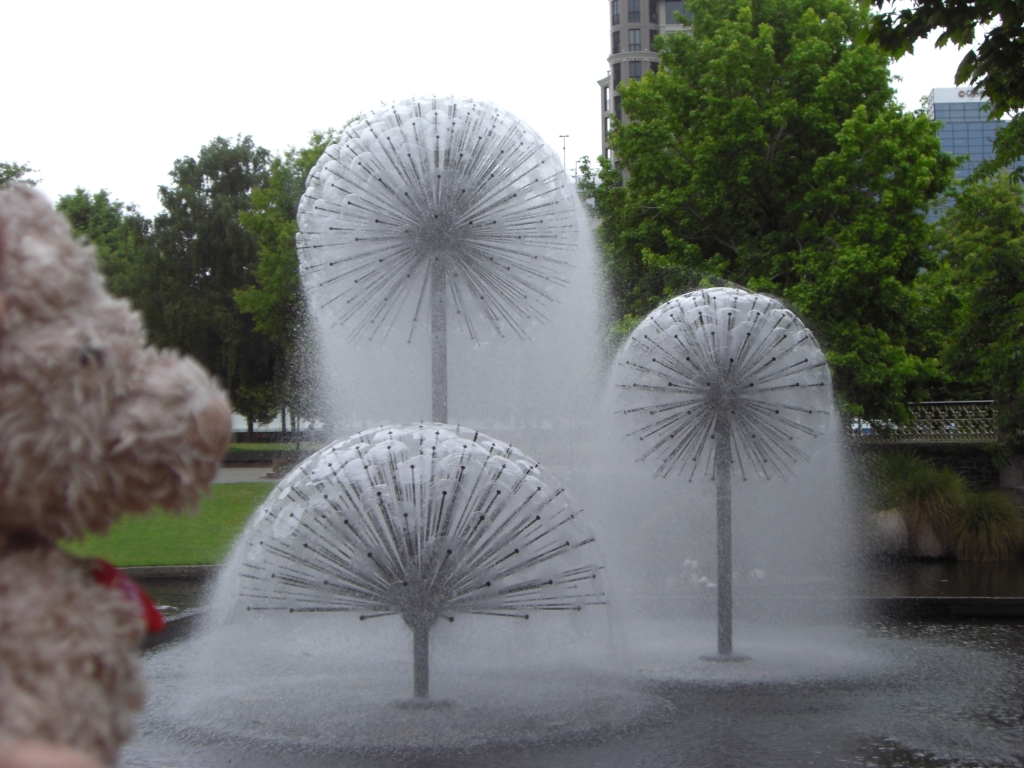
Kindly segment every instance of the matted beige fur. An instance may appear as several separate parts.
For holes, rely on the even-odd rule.
[[[212,479],[230,437],[230,412],[220,389],[195,361],[147,346],[141,320],[128,304],[107,294],[90,248],[75,241],[65,220],[39,194],[24,186],[0,189],[0,746],[6,740],[36,740],[80,748],[109,764],[131,731],[131,717],[142,705],[143,693],[137,657],[143,627],[134,605],[118,591],[95,583],[88,565],[56,550],[56,541],[104,531],[125,512],[141,512],[155,505],[174,510],[195,504]]]

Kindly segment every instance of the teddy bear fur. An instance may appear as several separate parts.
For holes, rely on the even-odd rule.
[[[4,749],[0,751],[0,768],[101,768],[100,764],[93,758],[77,750],[36,741],[37,742],[20,742],[16,744],[5,744]]]
[[[124,513],[142,512],[156,505],[171,511],[194,506],[211,481],[230,437],[230,411],[219,387],[195,361],[147,345],[141,319],[126,302],[108,295],[91,248],[75,241],[67,223],[40,194],[23,185],[0,189],[0,742],[37,741],[77,748],[109,765],[131,732],[131,719],[144,702],[138,655],[144,626],[136,606],[120,591],[95,582],[90,565],[57,549],[57,541],[105,531]]]

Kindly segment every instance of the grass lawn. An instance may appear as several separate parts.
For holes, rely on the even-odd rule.
[[[221,562],[231,543],[251,514],[275,486],[271,483],[223,483],[213,485],[211,495],[202,501],[200,514],[171,515],[161,511],[125,516],[104,537],[90,536],[82,541],[67,545],[65,549],[78,556],[103,558],[118,566],[211,564]]]
[[[267,451],[294,451],[296,448],[296,442],[289,442],[287,443],[230,443],[228,450],[230,452],[245,452],[256,451],[260,452]],[[307,447],[312,444],[307,443],[302,443]]]
[[[288,443],[233,443],[229,445],[228,453],[271,452],[293,452],[297,450],[295,441]],[[299,449],[304,453],[311,454],[323,448],[325,444],[306,442],[302,442]]]

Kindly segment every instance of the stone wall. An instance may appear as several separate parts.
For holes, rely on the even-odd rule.
[[[1000,486],[1005,489],[1012,491],[1020,503],[1024,503],[1024,456],[1014,456],[1007,467],[1000,468]]]

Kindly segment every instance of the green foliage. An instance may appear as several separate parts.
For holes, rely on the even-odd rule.
[[[258,244],[254,283],[234,291],[234,299],[240,311],[252,318],[254,329],[267,337],[281,360],[272,387],[239,393],[257,402],[261,396],[276,407],[286,406],[303,416],[312,417],[316,411],[315,397],[310,392],[309,379],[316,376],[310,372],[305,347],[311,343],[295,244],[297,231],[296,214],[308,174],[325,149],[338,138],[334,129],[311,132],[309,145],[300,149],[293,147],[270,161],[266,183],[252,190],[249,208],[239,212],[239,222]]]
[[[27,165],[15,163],[0,162],[0,187],[11,182],[17,182],[31,186],[36,185],[39,180],[28,178],[27,174],[36,172]]]
[[[912,0],[909,4],[892,0],[870,0],[880,11],[890,4],[893,8],[872,18],[868,37],[898,58],[913,51],[914,43],[927,37],[935,30],[942,30],[936,42],[938,48],[950,42],[967,50],[956,72],[955,82],[980,90],[991,102],[991,117],[995,118],[1021,110],[1024,106],[1024,5],[1020,0]],[[1015,165],[1024,155],[1024,114],[1015,114],[994,142],[995,158],[982,164],[975,172],[976,177],[992,175]],[[1024,166],[1016,165],[1012,172],[1019,181],[1024,181]],[[983,40],[975,47],[978,31],[983,30]]]
[[[73,194],[62,196],[55,207],[66,216],[76,235],[84,238],[95,247],[98,263],[107,280],[107,286],[114,295],[135,299],[137,268],[145,259],[153,257],[152,223],[132,205],[125,206],[122,202],[110,198],[106,190],[91,194],[78,187]]]
[[[309,146],[273,158],[248,137],[234,141],[218,138],[202,148],[197,158],[185,157],[175,162],[171,186],[160,188],[165,211],[151,223],[133,207],[111,199],[105,189],[93,195],[81,189],[60,199],[57,207],[69,218],[76,233],[92,243],[112,293],[128,298],[143,312],[153,342],[193,355],[212,371],[229,390],[236,410],[253,422],[267,422],[285,406],[311,418],[317,410],[304,382],[313,377],[297,349],[308,340],[295,245],[295,216],[307,174],[335,135],[335,131],[312,132]]]
[[[875,459],[873,469],[881,508],[897,509],[903,518],[912,541],[916,541],[929,530],[943,542],[947,534],[951,520],[964,505],[969,493],[965,480],[959,474],[947,468],[939,468],[907,450],[880,453]]]
[[[946,329],[941,355],[953,384],[950,394],[995,399],[999,404],[999,422],[1003,452],[1020,452],[1024,447],[1024,187],[1005,174],[965,186],[958,194],[956,201],[936,226],[934,234],[935,249],[942,255],[942,262],[935,271],[920,278],[936,327]]]
[[[995,117],[1024,106],[1024,78],[1020,75],[1024,62],[1024,4],[1019,0],[913,0],[908,4],[891,0],[870,0],[880,10],[891,3],[893,9],[873,17],[868,37],[878,42],[883,49],[899,57],[912,52],[915,42],[927,37],[935,30],[943,30],[935,43],[941,48],[951,41],[960,48],[970,47],[958,67],[955,82],[981,89],[992,102]],[[984,29],[984,38],[977,47],[973,48],[979,28]]]
[[[297,230],[296,215],[300,199],[305,190],[306,176],[327,147],[337,139],[334,129],[311,133],[309,146],[301,149],[291,147],[282,155],[271,159],[266,185],[252,190],[249,208],[240,212],[239,219],[243,227],[250,232],[258,244],[258,259],[255,284],[235,291],[235,299],[241,311],[253,317],[254,327],[284,349],[291,349],[295,342],[295,331],[302,318],[302,290],[295,245]]]
[[[890,451],[875,456],[871,469],[876,486],[879,507],[898,510],[905,523],[912,542],[918,541],[929,531],[935,535],[946,552],[959,560],[978,562],[990,562],[1017,558],[1024,549],[1024,519],[1016,502],[1010,496],[998,491],[970,492],[963,477],[949,468],[941,468],[909,451]]]
[[[964,504],[950,520],[948,539],[950,550],[958,560],[977,562],[993,562],[1018,558],[1024,546],[1024,521],[1021,516],[1021,510],[1013,499],[1003,492],[992,491],[983,493],[968,494]]]
[[[268,423],[279,412],[281,404],[278,390],[274,378],[267,381],[258,382],[254,384],[243,384],[237,387],[233,394],[233,403],[236,411],[247,417],[250,433],[255,423]],[[276,370],[269,375],[276,376]]]
[[[274,451],[285,451],[290,452],[296,450],[295,441],[289,442],[263,442],[241,443],[233,443],[229,444],[228,453],[243,453]],[[303,447],[311,452],[314,452],[324,446],[307,443],[302,443]]]
[[[212,564],[222,562],[232,542],[256,508],[273,488],[272,483],[257,482],[253,483],[226,483],[213,485],[210,496],[202,501],[199,514],[174,515],[157,510],[144,515],[129,515],[123,518],[103,537],[92,536],[65,546],[71,553],[83,557],[100,557],[120,566]]]
[[[1015,116],[997,133],[992,145],[993,155],[990,159],[979,164],[972,175],[972,179],[977,180],[1001,174],[1008,174],[1011,178],[1019,183],[1024,183],[1024,162],[1020,162],[1024,155],[1024,112]]]
[[[258,262],[258,242],[239,222],[239,214],[250,209],[250,193],[268,183],[270,152],[254,144],[250,136],[233,141],[218,137],[200,150],[197,158],[187,157],[175,161],[171,185],[159,188],[164,211],[154,219],[153,232],[156,247],[140,265],[134,300],[144,313],[152,340],[159,345],[176,347],[198,359],[222,381],[240,413],[251,419],[264,420],[274,412],[273,385],[282,356],[269,338],[255,330],[251,317],[242,313],[235,302],[235,291],[254,285]]]
[[[823,339],[839,393],[853,414],[901,419],[905,402],[936,376],[936,365],[913,333],[918,301],[912,285],[918,272],[935,261],[926,244],[925,211],[952,179],[952,160],[941,152],[934,125],[922,114],[906,114],[894,100],[885,56],[876,46],[853,43],[868,15],[846,0],[741,0],[693,0],[693,33],[661,37],[661,70],[620,88],[630,123],[617,126],[609,140],[618,166],[602,158],[598,176],[585,164],[583,194],[594,197],[608,258],[608,273],[617,316],[641,315],[709,275],[783,297]]]

